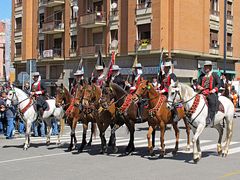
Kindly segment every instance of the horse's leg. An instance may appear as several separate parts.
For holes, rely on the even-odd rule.
[[[177,125],[177,123],[173,123],[173,127],[175,131],[175,135],[176,139],[175,147],[172,153],[173,155],[177,155],[176,154],[178,150],[179,142],[179,129]]]
[[[116,146],[116,138],[115,131],[111,131],[111,133],[109,141],[108,146],[111,146],[112,150],[113,153],[117,153],[118,152],[118,148]],[[114,124],[110,124],[111,129],[115,128],[114,127]],[[108,124],[106,128],[109,126]]]
[[[184,123],[186,128],[187,138],[187,144],[186,151],[190,151],[190,131],[191,129],[188,123],[186,118],[183,118]]]
[[[94,137],[96,127],[96,123],[91,122],[91,135],[88,143],[87,146],[91,146],[92,140],[93,135]]]
[[[152,132],[152,146],[154,150],[155,144],[155,137],[156,129],[154,128]]]
[[[200,139],[198,138],[196,142],[198,154],[199,154],[199,158],[201,159],[202,154],[200,146]]]
[[[160,129],[161,133],[160,140],[161,144],[160,147],[161,145],[160,149],[160,153],[159,157],[162,158],[164,157],[165,151],[164,137],[165,133],[165,124],[162,120],[160,123]]]
[[[104,129],[104,124],[102,122],[98,121],[97,122],[98,127],[99,131],[99,135],[101,140],[101,148],[99,153],[102,154],[106,152],[107,148],[105,136],[105,130],[107,129]]]
[[[73,121],[70,123],[69,124],[71,129],[70,138],[70,144],[68,148],[68,151],[72,151],[73,145],[73,133],[72,135],[73,130],[72,129],[73,125]]]
[[[218,144],[217,145],[217,149],[218,155],[221,155],[222,153],[222,147],[221,143],[222,143],[223,129],[222,125],[220,123],[216,125],[215,126],[215,127],[217,130],[219,134]]]
[[[197,144],[197,140],[204,129],[205,128],[203,124],[200,123],[197,128],[194,135],[192,140],[193,146],[193,159],[196,164],[200,159],[200,153],[198,151]]]
[[[51,119],[47,119],[49,120],[45,121],[47,126],[47,135],[46,144],[49,145],[50,143],[50,139],[52,131],[51,123]]]
[[[126,122],[126,126],[128,127],[130,134],[130,139],[127,147],[125,151],[126,155],[128,155],[132,153],[135,149],[134,142],[134,138],[135,126],[134,122],[130,120],[130,122]]]
[[[224,147],[223,154],[222,154],[225,158],[228,154],[229,146],[232,138],[233,124],[233,120],[232,118],[230,119],[226,119],[227,125],[226,140],[226,142]]]
[[[23,150],[27,150],[29,148],[30,144],[30,134],[31,130],[32,122],[27,122],[26,126],[25,141],[24,145]]]
[[[57,140],[56,144],[58,145],[62,142],[60,142],[60,138],[63,134],[65,125],[64,119],[62,117],[60,120],[60,132],[58,133]]]
[[[149,126],[147,135],[148,145],[148,150],[151,156],[154,156],[155,155],[153,150],[153,146],[151,140],[151,135],[152,135],[154,130],[152,126]]]
[[[81,145],[78,149],[78,151],[80,154],[83,150],[86,144],[87,144],[86,139],[86,135],[88,127],[88,122],[83,122],[83,130],[82,141]]]

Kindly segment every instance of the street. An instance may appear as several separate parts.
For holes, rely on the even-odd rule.
[[[85,148],[83,153],[79,154],[76,150],[72,152],[66,152],[69,141],[70,128],[66,125],[64,135],[61,139],[62,144],[58,146],[55,144],[57,137],[52,135],[51,139],[51,143],[48,147],[45,144],[46,139],[41,137],[31,137],[31,147],[26,151],[22,150],[24,139],[23,137],[10,140],[0,139],[0,169],[1,179],[36,179],[69,179],[105,179],[103,180],[126,179],[136,180],[143,179],[152,179],[150,180],[160,179],[240,179],[240,136],[239,132],[240,122],[239,124],[240,116],[235,119],[232,143],[230,147],[229,155],[225,158],[218,156],[216,152],[216,144],[218,135],[216,130],[210,129],[205,129],[200,139],[201,140],[202,158],[198,164],[194,164],[192,160],[192,154],[185,151],[186,145],[186,135],[183,123],[179,123],[180,131],[180,149],[176,156],[172,155],[171,151],[175,146],[174,130],[167,130],[165,141],[167,153],[163,159],[158,158],[159,152],[156,148],[156,156],[152,157],[148,156],[147,149],[147,141],[146,137],[147,131],[147,124],[136,125],[135,142],[136,151],[130,156],[123,156],[124,150],[128,142],[129,136],[125,126],[121,128],[117,131],[117,145],[120,151],[116,154],[104,155],[99,155],[100,143],[98,135],[93,141],[93,146]],[[78,145],[80,143],[82,130],[80,123],[77,128]],[[159,131],[157,131],[156,136],[157,147],[159,147]],[[106,134],[107,140],[109,136],[109,129]]]

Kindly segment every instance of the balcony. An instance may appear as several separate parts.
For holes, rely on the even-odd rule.
[[[77,26],[77,18],[73,18],[71,19],[70,20],[70,27],[72,28],[76,28]]]
[[[210,20],[217,22],[219,22],[220,18],[219,19],[220,15],[220,12],[216,10],[211,9],[210,12]]]
[[[210,43],[209,46],[209,53],[211,54],[218,55],[219,53],[219,44]]]
[[[229,14],[227,14],[227,24],[229,25],[233,25],[233,15]]]
[[[151,39],[142,39],[140,40],[136,40],[136,50],[139,51],[147,51],[151,50]]]
[[[96,45],[81,47],[80,48],[80,55],[84,57],[89,56],[94,56],[94,57],[98,55],[99,50],[103,53],[101,54],[106,54],[105,51],[105,45],[103,44],[96,44]]]
[[[15,5],[15,12],[20,11],[22,11],[22,2],[16,2]]]
[[[60,20],[56,20],[54,21],[43,23],[42,32],[46,34],[53,34],[60,33],[64,32],[64,23]]]
[[[22,58],[21,49],[16,49],[15,57],[14,60],[16,61],[20,61]]]
[[[144,2],[146,3],[137,4],[136,9],[136,14],[137,16],[141,16],[145,15],[143,16],[150,15],[152,12],[152,3],[150,2]]]
[[[70,48],[69,52],[70,50],[70,57],[76,57],[77,55],[77,49],[75,48]]]
[[[96,13],[91,13],[80,16],[80,26],[83,28],[92,28],[106,26],[107,22],[106,24],[106,13],[98,12],[94,12]]]
[[[40,0],[40,6],[49,7],[59,6],[65,4],[65,0]]]
[[[60,60],[64,59],[63,54],[63,50],[60,48],[52,48],[54,49],[45,50],[41,53],[40,54],[40,59],[49,59]]]
[[[118,21],[119,19],[119,10],[112,10],[114,11],[110,11],[110,19],[109,17],[110,22],[114,21]]]

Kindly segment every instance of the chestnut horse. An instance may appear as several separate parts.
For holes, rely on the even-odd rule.
[[[148,120],[149,126],[149,128],[147,136],[148,142],[148,149],[151,155],[153,155],[153,148],[151,140],[150,140],[152,132],[157,126],[160,126],[161,135],[160,138],[161,145],[159,158],[164,158],[165,150],[164,137],[166,124],[172,124],[173,127],[175,131],[175,135],[176,139],[175,147],[172,153],[173,153],[174,156],[176,154],[178,150],[179,140],[179,129],[177,125],[177,121],[176,123],[171,119],[173,119],[172,115],[171,110],[168,109],[167,104],[167,97],[158,93],[150,82],[146,80],[142,80],[135,94],[137,95],[136,100],[138,100],[140,96],[142,98],[147,98],[149,102],[149,106],[150,110],[148,112],[153,117],[149,122]],[[190,127],[187,122],[184,111],[183,107],[179,108],[177,108],[178,114],[179,119],[183,119],[186,127],[187,137],[187,150],[190,150]]]
[[[63,86],[57,88],[56,103],[57,106],[63,106],[64,110],[66,110],[65,115],[66,120],[67,118],[67,123],[68,123],[71,129],[71,132],[70,137],[71,135],[70,144],[68,150],[71,151],[72,151],[73,147],[77,144],[77,140],[75,132],[78,120],[79,120],[79,117],[80,109],[78,109],[80,105],[78,105],[74,104],[74,101],[79,99],[80,101],[82,98],[82,86],[79,85],[78,88],[77,93],[76,91],[75,97],[72,96],[67,89]],[[91,135],[88,145],[91,145],[92,139],[92,137],[95,131],[94,128],[96,126],[92,125],[91,131]],[[78,107],[74,110],[76,111],[72,111],[75,106]]]
[[[93,84],[91,85],[84,82],[83,86],[77,89],[76,95],[77,94],[76,98],[74,98],[73,103],[74,105],[70,112],[71,115],[73,119],[74,124],[74,128],[76,123],[79,119],[82,122],[83,126],[83,130],[82,141],[81,145],[78,149],[78,153],[82,152],[86,144],[87,144],[86,139],[86,135],[88,127],[88,123],[90,122],[92,123],[90,143],[87,145],[91,145],[92,138],[93,134],[95,137],[96,133],[96,118],[98,118],[98,111],[99,103],[98,103],[101,96],[101,89],[97,86]]]

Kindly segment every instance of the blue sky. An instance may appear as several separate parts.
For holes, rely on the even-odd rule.
[[[11,19],[11,4],[12,0],[0,0],[0,20],[5,19]]]

